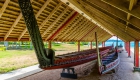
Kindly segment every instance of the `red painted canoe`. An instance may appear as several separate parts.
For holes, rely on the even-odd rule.
[[[97,56],[96,49],[88,49],[90,50],[86,50],[78,52],[73,52],[68,54],[60,55],[56,56],[55,59],[54,65],[47,66],[42,68],[43,69],[47,70],[51,69],[55,69],[64,68],[70,67],[82,64],[93,60],[97,59]],[[102,56],[109,52],[112,48],[112,46],[107,46],[109,47],[105,47],[99,48],[100,54]]]

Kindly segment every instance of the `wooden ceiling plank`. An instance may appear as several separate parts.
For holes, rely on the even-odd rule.
[[[1,18],[4,12],[10,1],[11,0],[5,0],[5,1],[1,9],[0,10],[0,18]]]
[[[52,33],[51,31],[52,34],[50,34],[46,36],[43,37],[47,37],[45,39],[46,42],[49,38],[49,36],[50,38],[54,32],[55,33],[67,20],[76,12],[73,10],[61,23],[56,27],[58,28],[53,29]],[[53,27],[52,26],[52,28],[53,28]]]
[[[89,24],[89,25],[88,25],[85,28],[83,28],[83,31],[81,32],[81,34],[78,34],[79,37],[77,38],[78,41],[81,41],[87,36],[96,28],[96,26],[94,27],[92,25]],[[84,27],[84,26],[83,26]],[[86,30],[87,29],[87,30]]]
[[[76,25],[76,28],[71,31],[71,35],[66,38],[65,38],[65,40],[69,41],[69,40],[74,40],[75,37],[77,37],[78,34],[77,34],[77,30],[79,30],[79,28],[82,28],[83,26],[88,26],[89,24],[88,20],[85,19],[83,20],[80,23],[78,23],[78,25]],[[72,38],[70,39],[70,38]],[[86,25],[87,24],[87,25]],[[79,27],[80,26],[80,27]],[[79,32],[79,31],[78,32]],[[69,39],[69,40],[68,39]]]
[[[43,38],[45,34],[51,29],[62,16],[68,11],[69,7],[66,7],[66,8],[63,13],[61,13],[57,19],[50,25],[49,26],[43,33],[42,36]],[[45,20],[45,22],[46,22],[46,21]]]
[[[58,8],[62,5],[61,1],[50,14],[43,22],[39,27],[40,30],[46,23],[49,19],[50,18],[51,18],[53,14],[58,10],[56,9],[60,9]]]
[[[78,14],[78,12],[75,12],[63,25],[53,34],[48,38],[48,40],[52,40],[62,29],[66,27],[66,25],[68,25],[74,18],[75,20],[75,18]]]
[[[44,4],[40,9],[36,15],[35,14],[36,20],[42,12],[44,10],[51,0],[47,0]],[[18,42],[26,32],[27,31],[27,27],[26,27],[18,38]],[[32,0],[32,1],[33,1],[34,0]],[[20,14],[21,14],[21,13],[20,12]]]
[[[66,30],[60,37],[59,35],[59,39],[63,40],[61,39],[63,38],[64,40],[64,37],[66,37],[70,36],[70,34],[73,35],[69,32],[71,32],[71,30],[73,30],[75,25],[77,25],[79,21],[81,21],[82,18],[84,18],[80,15],[79,14],[79,19],[74,22],[74,24],[73,24],[68,28],[70,29],[66,29]],[[68,32],[69,34],[67,34]],[[69,26],[69,25],[68,24],[68,26]],[[75,28],[76,28],[76,27],[75,26]]]
[[[79,38],[81,38],[82,34],[87,32],[89,32],[87,31],[91,29],[91,25],[92,25],[90,21],[88,20],[84,20],[87,22],[83,23],[80,23],[78,30],[77,28],[74,35],[73,33],[73,37],[69,37],[73,40],[77,40],[78,42]],[[87,27],[88,27],[88,28],[87,29]]]
[[[129,9],[128,9],[123,5],[116,4],[117,1],[119,3],[123,1],[119,0],[100,0],[104,2],[105,2],[105,3],[110,5],[120,10],[126,12],[124,13],[128,13],[137,18],[140,19],[140,14],[139,16],[140,12],[140,7],[138,7],[132,10],[133,11],[129,11]],[[124,4],[126,3],[122,3],[120,4]]]
[[[22,17],[22,13],[20,12],[19,16],[16,18],[15,22],[14,22],[9,30],[4,37],[4,42],[6,40],[14,28],[18,23]],[[33,0],[30,1],[32,2]]]
[[[68,37],[71,37],[72,39],[74,33],[75,35],[76,31],[74,30],[78,29],[78,26],[82,24],[81,23],[85,21],[84,19],[83,21],[84,17],[83,16],[79,16],[81,17],[74,23],[76,25],[72,25],[69,30],[71,31],[69,33],[65,33],[68,35],[66,36],[65,36],[61,39],[66,41],[70,38]],[[74,27],[75,27],[75,28],[74,29]],[[66,40],[66,39],[67,39],[67,40]]]

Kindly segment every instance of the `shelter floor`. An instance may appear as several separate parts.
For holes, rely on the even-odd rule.
[[[77,78],[79,79],[75,79],[61,78],[60,75],[61,71],[62,73],[62,69],[53,70],[49,70],[41,71],[37,73],[18,79],[21,80],[140,80],[140,72],[133,72],[134,62],[133,53],[130,54],[132,54],[131,58],[128,58],[127,55],[126,51],[121,52],[123,53],[119,53],[120,59],[120,63],[115,70],[116,70],[116,73],[113,73],[111,72],[107,74],[101,76],[100,74],[99,76],[97,69],[93,69],[93,71],[89,74],[85,74],[83,77],[83,75],[79,77]],[[8,80],[12,80],[14,79],[10,79]]]

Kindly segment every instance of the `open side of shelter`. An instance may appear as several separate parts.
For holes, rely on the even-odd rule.
[[[135,60],[134,64],[135,64],[134,70],[139,71],[140,71],[139,66],[139,48],[138,43],[140,39],[139,34],[140,24],[137,24],[140,22],[139,9],[140,9],[139,0],[121,0],[123,1],[117,0],[17,0],[2,0],[0,3],[1,8],[0,15],[0,41],[29,41],[31,40],[35,48],[35,51],[37,55],[39,63],[41,68],[44,68],[54,64],[54,53],[52,49],[51,48],[51,41],[60,41],[64,42],[71,41],[77,41],[78,43],[78,50],[80,53],[80,41],[87,41],[91,42],[96,41],[96,44],[98,41],[102,42],[104,48],[104,42],[109,38],[115,35],[127,43],[125,47],[128,53],[128,57],[130,57],[130,41],[135,41]],[[44,47],[43,41],[48,41],[49,43],[49,48],[47,51]],[[96,39],[94,34],[96,32],[97,32]],[[98,50],[97,53],[99,53],[100,52]],[[98,60],[99,58],[99,54],[98,55]],[[82,56],[81,59],[83,58]]]

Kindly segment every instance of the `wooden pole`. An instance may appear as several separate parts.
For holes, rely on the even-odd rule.
[[[134,66],[134,71],[139,71],[140,72],[139,59],[139,41],[137,40],[136,39],[135,43],[134,56],[134,64],[135,68]]]
[[[51,49],[52,47],[51,41],[48,41],[48,48]]]
[[[116,36],[117,38],[116,47],[118,50],[118,36]]]
[[[92,40],[90,43],[90,49],[92,49]]]
[[[80,41],[78,41],[78,51],[80,51]]]
[[[105,42],[102,42],[102,47],[105,47]]]
[[[135,67],[139,67],[139,41],[137,39],[135,42],[135,50],[134,48],[135,52]]]
[[[95,31],[95,35],[96,45],[96,50],[98,58],[97,57],[98,63],[98,67],[102,66],[101,65],[100,55],[98,46],[97,33]]]
[[[130,40],[128,43],[128,57],[131,57],[130,46]]]

